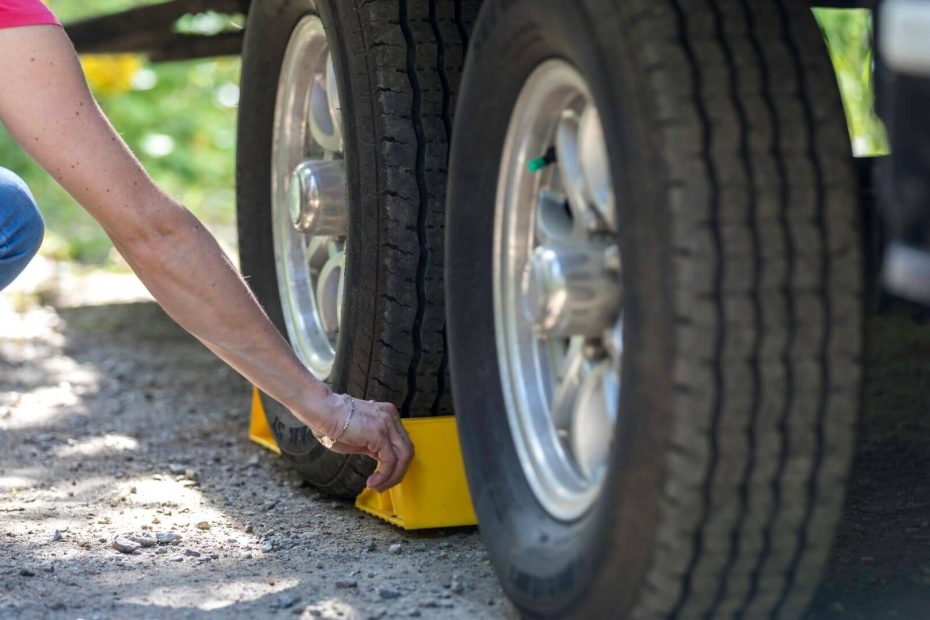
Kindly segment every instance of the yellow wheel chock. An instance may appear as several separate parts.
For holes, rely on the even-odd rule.
[[[477,522],[467,485],[454,416],[440,416],[428,418],[409,418],[402,421],[415,447],[415,455],[403,480],[385,493],[378,493],[369,489],[363,490],[356,499],[356,508],[408,530],[473,525]],[[252,405],[249,435],[251,440],[276,453],[280,452],[267,421],[258,390],[253,388]]]

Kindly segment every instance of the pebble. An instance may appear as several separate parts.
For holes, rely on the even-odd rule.
[[[366,545],[365,550],[367,552],[373,552],[377,550],[377,546],[375,542],[370,542]]]
[[[450,585],[450,590],[454,593],[459,594],[463,593],[466,589],[467,584],[462,579],[459,575],[454,573],[451,580]]]
[[[156,553],[161,554],[166,554],[168,553],[168,549],[164,546],[159,546],[155,551]]]
[[[262,544],[261,550],[265,553],[269,553],[275,550],[275,546],[273,541],[269,540]]]
[[[274,609],[288,609],[297,604],[300,600],[300,596],[284,594],[278,597],[270,606]]]
[[[389,552],[393,554],[400,554],[401,552],[402,547],[400,543],[393,543],[395,544],[391,544],[389,548]]]
[[[63,537],[61,531],[56,529],[54,532],[52,540],[54,542],[59,542],[63,540]]]
[[[156,539],[158,543],[163,545],[172,544],[177,544],[181,540],[181,536],[173,532],[156,532]]]
[[[454,604],[448,601],[429,600],[418,603],[421,608],[429,608],[434,609],[441,608],[450,609],[454,607]]]
[[[158,542],[157,538],[150,536],[142,535],[136,536],[135,535],[126,537],[130,540],[144,547],[150,547],[155,546]]]
[[[195,524],[198,529],[204,530],[208,530],[211,528],[211,524],[209,522],[205,521],[201,521]]]
[[[139,549],[142,545],[127,538],[122,536],[117,536],[112,543],[112,547],[118,551],[128,554],[132,553]]]
[[[335,586],[342,589],[353,588],[357,588],[358,584],[356,580],[350,580],[343,579],[335,581]]]
[[[24,567],[19,570],[19,575],[21,576],[28,577],[32,577],[36,575],[36,573],[32,570],[28,568]]]
[[[399,599],[402,595],[399,591],[387,588],[380,588],[378,591],[380,598],[387,600]]]
[[[191,549],[185,549],[184,553],[186,556],[193,557],[200,557],[201,553],[198,551]]]

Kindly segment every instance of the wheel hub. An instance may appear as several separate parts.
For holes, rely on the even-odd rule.
[[[620,288],[617,274],[608,269],[609,254],[616,247],[605,242],[593,242],[586,244],[547,244],[536,247],[526,265],[522,286],[525,311],[537,334],[542,337],[598,336],[616,321],[620,306]]]
[[[345,165],[343,160],[318,161],[304,161],[296,167],[292,173],[288,194],[288,203],[291,219],[295,229],[304,234],[341,237],[346,235],[347,227],[346,190],[345,181]]]
[[[307,15],[294,28],[285,51],[276,96],[272,152],[272,225],[278,291],[287,335],[299,358],[319,379],[326,379],[331,372],[340,331],[344,282],[347,227],[346,178],[340,102],[334,68],[324,27],[318,15]]]
[[[569,63],[552,59],[540,65],[528,78],[515,104],[505,141],[495,211],[494,282],[495,325],[498,359],[509,427],[525,477],[540,504],[555,518],[568,521],[579,518],[594,504],[602,488],[618,416],[623,345],[623,303],[618,221],[605,139],[600,117],[584,78]]]

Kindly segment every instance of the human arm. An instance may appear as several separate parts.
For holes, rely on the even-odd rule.
[[[230,365],[286,407],[318,434],[338,435],[348,414],[346,401],[313,378],[267,318],[246,285],[204,226],[187,210],[158,188],[112,127],[90,94],[72,46],[63,30],[55,25],[0,29],[0,72],[4,85],[0,92],[0,119],[20,145],[62,185],[102,226],[118,250],[169,315]],[[341,442],[333,448],[340,452],[366,454],[381,461],[381,469],[368,481],[370,486],[380,491],[400,481],[412,455],[412,448],[393,404],[356,401],[357,411]]]

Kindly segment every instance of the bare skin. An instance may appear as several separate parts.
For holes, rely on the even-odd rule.
[[[91,95],[72,45],[63,30],[56,26],[33,26],[0,30],[0,73],[4,81],[0,93],[0,119],[17,142],[85,208],[106,231],[114,245],[168,314],[212,351],[266,393],[287,407],[317,434],[338,436],[349,414],[348,401],[311,375],[268,319],[237,271],[202,224],[185,208],[157,187],[108,121]],[[332,450],[347,454],[365,454],[380,461],[380,468],[368,479],[368,486],[381,492],[401,481],[414,452],[394,404],[356,400],[356,412],[347,430]]]

